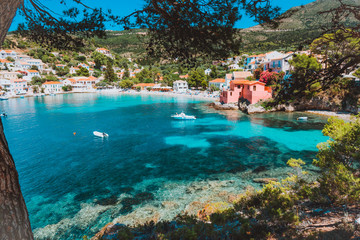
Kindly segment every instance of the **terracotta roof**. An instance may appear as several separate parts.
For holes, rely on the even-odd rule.
[[[29,72],[38,73],[38,71],[36,70],[26,70]]]
[[[190,76],[187,74],[186,75],[182,75],[178,76],[181,78],[185,78],[186,79]]]
[[[104,48],[98,48],[95,50],[100,51],[110,51],[108,49]]]
[[[237,84],[252,85],[260,84],[262,85],[266,85],[265,83],[257,81],[240,80],[235,80],[230,82],[234,83],[232,84]]]
[[[218,78],[220,79],[215,79],[209,82],[216,83],[225,83],[225,79],[222,79]]]
[[[134,87],[139,87],[137,86],[142,87],[152,87],[156,85],[157,84],[151,83],[140,83],[133,86]]]
[[[5,59],[0,59],[0,63],[10,63],[12,62]]]
[[[56,84],[63,84],[61,82],[55,81],[49,81],[44,83],[43,82],[43,86],[45,83],[45,85]]]
[[[76,80],[71,78],[65,80],[68,80],[74,83],[75,81],[76,83]]]

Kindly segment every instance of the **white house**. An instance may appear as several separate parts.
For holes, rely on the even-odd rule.
[[[14,59],[17,59],[17,52],[13,50],[0,50],[0,58],[5,59],[8,57],[10,57]]]
[[[23,79],[14,79],[10,80],[10,90],[12,94],[18,95],[22,95],[27,93],[28,89],[27,81]]]
[[[173,90],[177,92],[186,92],[188,89],[188,83],[186,81],[180,80],[176,80],[178,81],[173,82]]]
[[[215,79],[209,82],[209,86],[211,89],[211,86],[215,86],[216,87],[219,89],[223,89],[226,85],[226,83],[225,79],[221,79],[219,78],[220,79]]]
[[[213,71],[209,68],[204,71],[205,75],[211,75],[209,74]]]
[[[42,84],[42,85],[44,88],[44,93],[48,94],[53,93],[58,93],[62,91],[62,86],[64,86],[64,84],[60,82],[56,81],[49,81]]]
[[[113,57],[109,50],[105,48],[97,48],[96,51],[97,52],[101,53],[111,58],[113,58]]]
[[[76,71],[79,71],[81,69],[77,67],[72,67],[69,69],[69,73],[72,74],[76,74]]]
[[[0,79],[0,85],[3,90],[5,89],[10,90],[11,86],[11,80],[4,79]]]
[[[0,78],[11,80],[16,79],[18,79],[18,75],[21,73],[17,72],[13,72],[1,71],[0,74]]]
[[[264,63],[264,71],[271,69],[272,69],[272,71],[279,73],[279,72],[283,72],[287,74],[289,73],[291,67],[289,63],[289,60],[291,60],[293,56],[293,53],[289,54],[285,54],[282,56],[278,58],[269,59],[268,61]]]
[[[38,71],[42,71],[44,69],[44,65],[46,65],[41,61],[43,60],[37,59],[29,59],[24,61],[26,62],[31,66],[35,66],[40,70]]]
[[[31,68],[31,66],[28,62],[22,61],[15,61],[15,68],[13,69],[23,71],[27,70]]]
[[[24,76],[23,75],[23,79],[28,80],[26,81],[31,81],[33,77],[40,77],[40,73],[36,70],[25,70],[24,72],[28,75]]]
[[[6,69],[5,66],[5,64],[8,68],[12,63],[12,62],[5,59],[0,59],[0,69]]]

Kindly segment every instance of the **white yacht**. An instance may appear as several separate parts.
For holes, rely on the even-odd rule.
[[[175,113],[177,114],[171,116],[172,118],[180,120],[195,120],[196,118],[196,117],[191,115],[187,115],[183,112],[179,114]]]

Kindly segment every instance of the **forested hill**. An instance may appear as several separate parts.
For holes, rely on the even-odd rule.
[[[327,14],[318,14],[321,12],[336,8],[336,7],[340,6],[339,0],[318,0],[308,4],[292,8],[285,12],[282,16],[281,22],[277,30],[295,30],[308,29],[306,30],[314,29],[318,29],[326,23],[331,23],[331,15]],[[258,25],[247,29],[244,29],[244,31],[265,31],[263,30],[271,31],[271,29],[269,28]],[[358,6],[360,6],[360,0],[342,0],[343,3]],[[347,24],[352,25],[357,22],[354,16],[350,16],[344,20]]]

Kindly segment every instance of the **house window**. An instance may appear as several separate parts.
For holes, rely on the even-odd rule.
[[[232,92],[230,92],[230,96],[232,96]]]
[[[248,86],[248,91],[250,88],[250,86]]]
[[[256,86],[253,86],[253,91],[256,91]]]
[[[237,88],[240,89],[240,85],[237,85]]]

